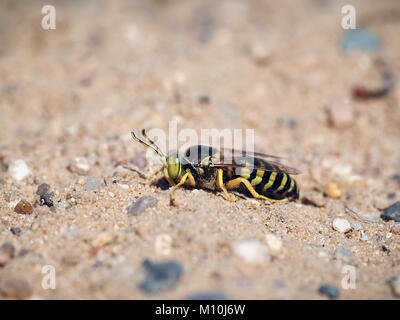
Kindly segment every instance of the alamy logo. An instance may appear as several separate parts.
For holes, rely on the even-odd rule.
[[[56,10],[54,6],[50,5],[46,5],[42,7],[41,13],[46,15],[42,18],[41,25],[44,30],[55,30],[56,28]]]
[[[350,5],[344,5],[341,10],[341,12],[344,16],[342,18],[341,25],[343,29],[356,29],[356,10],[354,6]]]
[[[43,289],[48,290],[50,289],[55,290],[56,288],[56,274],[55,267],[51,265],[46,265],[42,267],[42,271],[41,273],[45,275],[42,279],[42,280],[41,284]]]

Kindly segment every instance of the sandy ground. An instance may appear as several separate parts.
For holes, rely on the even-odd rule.
[[[396,297],[387,280],[400,275],[400,236],[393,227],[394,222],[380,219],[381,210],[400,200],[399,181],[392,177],[400,172],[400,130],[399,87],[383,98],[365,101],[351,99],[351,88],[356,83],[372,83],[375,79],[374,54],[359,52],[344,55],[340,46],[343,30],[340,25],[342,1],[156,1],[53,1],[57,11],[57,29],[45,31],[40,28],[42,2],[2,1],[0,5],[0,246],[0,298],[73,299],[144,299],[155,298],[182,299],[200,292],[215,293],[235,299],[326,299],[318,291],[321,285],[330,284],[338,289],[341,299],[391,299]],[[146,176],[158,169],[161,163],[146,161],[143,147],[129,138],[130,129],[159,128],[167,131],[170,119],[177,121],[179,129],[230,128],[255,129],[256,150],[286,157],[287,163],[303,172],[296,177],[302,197],[296,202],[271,204],[242,196],[236,203],[227,202],[221,193],[201,190],[180,189],[176,194],[178,207],[169,207],[169,191],[160,183],[149,186],[141,185],[142,176],[120,164],[128,163]],[[351,1],[357,11],[357,23],[374,31],[383,45],[378,55],[384,58],[395,78],[400,72],[400,43],[396,40],[400,32],[400,8],[397,1]],[[154,294],[147,294],[140,285],[145,275],[142,264],[146,258],[153,263],[174,261],[183,268],[181,276],[167,277]],[[327,109],[342,104],[347,98],[354,113],[345,119],[346,128],[331,126]],[[138,216],[128,216],[126,208],[147,194],[159,201]],[[54,266],[56,273],[56,290],[42,288],[43,266]],[[42,205],[36,191],[41,183],[49,184],[54,206]],[[19,158],[25,162],[31,173],[18,182],[10,170]],[[355,267],[355,288],[346,290],[342,285],[347,266]],[[342,193],[340,199],[323,195],[326,184],[337,182]],[[334,218],[345,218],[353,228],[344,234],[333,229]],[[32,214],[16,213],[14,208],[22,198],[33,206]],[[76,168],[75,157],[83,158],[84,167]]]

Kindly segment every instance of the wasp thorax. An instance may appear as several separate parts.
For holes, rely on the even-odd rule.
[[[179,177],[181,173],[182,169],[182,167],[180,157],[176,152],[173,152],[169,153],[166,159],[167,164],[167,168],[168,174],[170,178],[175,179]]]

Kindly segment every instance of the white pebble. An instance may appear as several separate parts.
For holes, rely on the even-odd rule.
[[[171,253],[172,243],[172,239],[170,235],[166,234],[161,234],[157,236],[155,240],[155,248],[156,252],[161,254],[164,255],[168,255]]]
[[[232,244],[232,248],[235,254],[243,260],[248,263],[255,264],[264,264],[268,262],[270,257],[268,247],[261,243],[257,241],[247,240],[249,241],[237,241]]]
[[[280,251],[282,246],[282,242],[280,238],[279,238],[273,234],[267,234],[266,236],[266,240],[269,248],[273,251],[275,252],[279,252]]]
[[[333,228],[337,231],[343,233],[347,232],[347,231],[351,230],[351,226],[349,222],[345,219],[341,218],[335,218],[333,221]]]
[[[361,241],[365,242],[368,241],[368,237],[366,233],[363,231],[361,231]]]
[[[15,180],[20,181],[22,180],[32,173],[30,169],[27,165],[23,159],[17,159],[10,165],[8,170],[12,176]]]

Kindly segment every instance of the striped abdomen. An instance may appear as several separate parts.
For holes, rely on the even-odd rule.
[[[296,181],[288,174],[279,172],[259,170],[250,170],[246,168],[236,170],[236,176],[239,176],[248,180],[258,193],[274,199],[281,199],[286,198],[299,199],[299,190]]]

